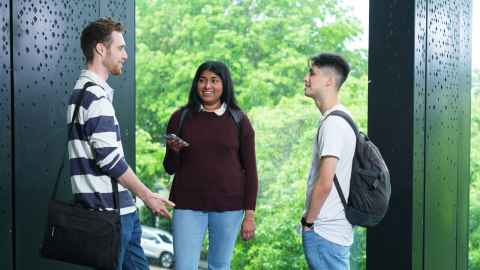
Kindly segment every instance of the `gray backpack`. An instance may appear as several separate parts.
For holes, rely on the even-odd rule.
[[[381,155],[379,150],[369,138],[363,133],[359,131],[356,125],[350,116],[344,112],[336,110],[330,113],[327,117],[333,115],[340,116],[348,122],[356,135],[356,146],[353,160],[349,196],[347,202],[341,189],[336,174],[334,177],[334,183],[344,207],[347,220],[353,225],[357,225],[365,227],[372,227],[378,224],[384,217],[388,209],[391,192],[390,174],[385,162]]]

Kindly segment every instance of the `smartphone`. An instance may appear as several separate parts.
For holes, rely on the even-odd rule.
[[[171,133],[169,134],[168,134],[164,136],[167,141],[172,140],[176,140],[184,146],[189,146],[189,143],[185,141],[176,135],[176,134]]]
[[[164,138],[167,140],[175,140],[173,139],[177,138],[176,134],[171,133],[171,134],[164,135]]]

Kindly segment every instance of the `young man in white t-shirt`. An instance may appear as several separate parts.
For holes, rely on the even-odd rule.
[[[334,176],[336,175],[346,198],[349,190],[353,156],[355,151],[356,137],[354,132],[347,122],[342,118],[334,115],[327,117],[332,111],[339,110],[349,113],[345,107],[339,103],[339,90],[347,78],[350,70],[348,63],[339,55],[325,53],[310,58],[309,72],[304,79],[305,89],[305,96],[312,98],[323,117],[320,123],[318,134],[315,138],[313,146],[313,156],[308,181],[304,215],[301,220],[302,224],[302,237],[305,256],[310,269],[344,270],[349,268],[350,247],[353,241],[353,228],[346,218],[344,208],[334,184]]]

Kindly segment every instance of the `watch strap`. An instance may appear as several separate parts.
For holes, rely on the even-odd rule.
[[[302,216],[301,221],[302,226],[309,227],[307,228],[312,228],[314,224],[315,223],[310,223],[306,221],[305,217],[303,217]]]

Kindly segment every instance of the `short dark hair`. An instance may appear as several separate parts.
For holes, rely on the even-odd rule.
[[[206,61],[198,67],[191,85],[187,107],[194,111],[199,111],[202,101],[197,91],[198,82],[202,73],[207,70],[212,72],[219,76],[222,80],[223,92],[220,99],[222,102],[226,103],[228,107],[235,109],[240,109],[236,102],[233,83],[228,67],[222,62],[218,61]]]
[[[341,56],[336,54],[330,53],[321,53],[321,54],[314,56],[310,58],[310,65],[314,65],[320,68],[324,67],[328,67],[333,69],[340,77],[338,82],[337,80],[337,88],[339,89],[346,80],[350,72],[350,67],[346,60]]]
[[[112,41],[111,37],[112,31],[124,32],[125,30],[121,23],[115,21],[109,17],[100,18],[88,24],[83,30],[81,34],[81,48],[86,59],[87,63],[93,60],[95,46],[99,43],[105,43],[109,47]]]

